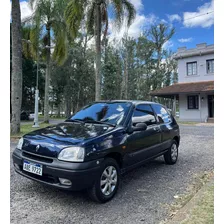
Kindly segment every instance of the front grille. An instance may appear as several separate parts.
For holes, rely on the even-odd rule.
[[[53,162],[53,159],[48,158],[37,155],[31,154],[26,152],[22,152],[22,156],[26,157],[27,158],[42,162],[51,163]]]

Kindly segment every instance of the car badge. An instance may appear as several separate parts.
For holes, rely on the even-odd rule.
[[[37,145],[36,147],[36,151],[37,153],[40,148],[40,145]]]

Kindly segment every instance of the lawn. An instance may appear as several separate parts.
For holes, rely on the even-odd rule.
[[[39,123],[40,127],[38,128],[33,128],[32,125],[34,124],[25,124],[21,125],[21,130],[19,134],[15,135],[11,135],[12,138],[19,138],[28,133],[39,129],[44,128],[48,126],[50,126],[50,124],[44,123]]]
[[[213,224],[214,222],[214,184],[213,184],[209,186],[208,186],[206,190],[204,191],[200,200],[194,207],[192,210],[191,214],[189,214],[189,218],[181,223],[182,224]]]

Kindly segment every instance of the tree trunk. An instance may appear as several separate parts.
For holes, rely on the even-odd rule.
[[[96,17],[95,36],[96,54],[96,61],[95,78],[95,100],[97,101],[101,99],[101,4],[100,2],[102,1],[97,0],[96,9]]]
[[[69,118],[71,115],[71,98],[70,97],[66,97],[66,114],[65,112],[66,118]]]
[[[126,56],[124,70],[124,76],[125,84],[124,82],[125,86],[125,99],[128,99],[128,78],[129,80],[128,75],[128,53]]]
[[[20,118],[22,99],[22,58],[21,27],[21,16],[19,0],[12,0],[12,70],[11,91],[11,97],[12,113],[11,128],[11,132],[12,134],[16,134],[20,132]]]
[[[57,107],[57,109],[58,115],[56,116],[60,117],[60,102]]]
[[[46,49],[47,53],[47,58],[45,80],[45,90],[44,107],[44,121],[45,123],[49,123],[49,93],[50,77],[50,54],[51,54],[50,50],[51,38],[50,33],[50,29],[48,26],[47,30],[48,34],[47,33],[48,37],[48,41],[47,45],[50,47]]]

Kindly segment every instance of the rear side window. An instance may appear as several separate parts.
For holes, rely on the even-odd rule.
[[[152,106],[158,117],[160,123],[169,123],[171,121],[171,117],[169,113],[163,106],[156,104],[152,104]]]
[[[138,123],[143,122],[141,123],[145,123],[147,126],[151,125],[156,124],[156,120],[155,115],[150,105],[146,104],[140,104],[142,105],[137,105],[133,114],[132,118],[132,122],[134,126]]]

